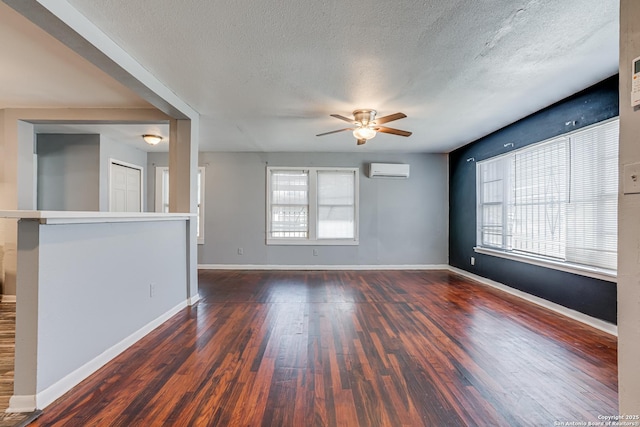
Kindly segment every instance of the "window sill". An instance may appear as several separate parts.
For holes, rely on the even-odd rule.
[[[589,267],[541,258],[481,247],[474,247],[474,251],[478,253],[531,264],[584,276],[602,280],[615,283],[617,282],[617,273],[614,271],[593,267]]]
[[[352,239],[330,239],[312,240],[304,239],[306,240],[284,239],[267,239],[266,244],[269,245],[303,245],[310,246],[308,245],[327,246],[354,246],[359,245],[359,241]]]

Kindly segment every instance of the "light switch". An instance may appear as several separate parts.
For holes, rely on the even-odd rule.
[[[623,174],[623,194],[631,194],[640,193],[640,163],[635,163],[631,164],[624,165]]]

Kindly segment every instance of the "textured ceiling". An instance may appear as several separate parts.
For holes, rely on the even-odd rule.
[[[68,0],[75,7],[201,115],[201,149],[225,151],[363,151],[446,152],[474,140],[618,72],[618,0],[423,0],[342,2],[338,1],[237,0],[233,2],[214,0]],[[376,108],[382,116],[402,111],[409,117],[388,125],[414,132],[410,138],[382,134],[358,148],[353,137],[347,132],[317,138],[315,134],[345,127],[344,123],[328,116],[332,113],[347,115],[355,108]],[[114,89],[115,83],[105,82],[105,87],[126,98]]]

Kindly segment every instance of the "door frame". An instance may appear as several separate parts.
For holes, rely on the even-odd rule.
[[[112,206],[112,193],[111,189],[112,183],[112,167],[114,164],[116,165],[138,170],[140,173],[140,212],[144,212],[144,180],[144,167],[112,158],[109,158],[108,183],[108,206],[109,212],[111,212]]]

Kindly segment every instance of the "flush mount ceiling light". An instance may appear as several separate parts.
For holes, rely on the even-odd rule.
[[[162,137],[158,135],[148,134],[144,134],[146,135],[142,135],[143,138],[146,143],[153,146],[158,144],[158,143],[162,141]]]
[[[353,128],[345,128],[316,135],[321,136],[350,130],[353,131],[353,135],[357,140],[357,144],[361,145],[365,144],[367,140],[374,138],[378,132],[380,132],[407,137],[411,135],[411,132],[380,126],[381,124],[407,117],[402,113],[398,113],[378,118],[376,118],[377,111],[370,109],[359,109],[353,111],[353,119],[336,114],[331,114],[331,116],[347,122],[357,127]]]

